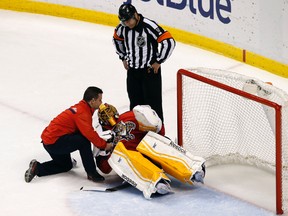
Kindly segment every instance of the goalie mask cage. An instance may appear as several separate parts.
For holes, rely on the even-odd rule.
[[[284,91],[257,79],[226,71],[213,69],[201,68],[193,69],[180,69],[177,74],[177,93],[178,139],[179,145],[183,146],[194,154],[205,158],[207,167],[218,164],[236,163],[252,165],[262,169],[266,169],[275,173],[276,183],[276,213],[281,214],[288,212],[288,100],[288,96]]]

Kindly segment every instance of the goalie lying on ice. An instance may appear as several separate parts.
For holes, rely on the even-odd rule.
[[[157,115],[155,111],[148,106],[138,105],[131,111],[119,115],[116,109],[112,105],[106,104],[101,107],[98,114],[99,121],[103,128],[111,130],[114,135],[111,141],[117,143],[112,153],[105,156],[97,155],[96,158],[97,167],[104,173],[108,173],[113,169],[122,178],[141,191],[142,191],[145,198],[149,199],[153,193],[165,194],[171,191],[170,184],[170,180],[166,173],[185,183],[193,184],[193,182],[203,182],[205,174],[205,160],[201,157],[195,156],[169,139],[163,136],[164,128],[160,119]]]

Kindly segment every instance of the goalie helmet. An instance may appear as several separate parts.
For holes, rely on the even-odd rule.
[[[99,106],[98,115],[99,123],[102,125],[107,125],[114,126],[116,124],[116,120],[119,118],[119,114],[117,110],[113,105],[105,103],[106,104],[102,104]]]
[[[119,20],[122,22],[124,22],[134,17],[135,12],[137,12],[136,8],[133,5],[129,4],[122,4],[119,9],[118,16]]]

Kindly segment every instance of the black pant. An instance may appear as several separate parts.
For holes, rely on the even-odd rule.
[[[140,105],[150,105],[152,109],[156,111],[163,123],[164,121],[162,105],[162,87],[161,68],[159,68],[157,75],[152,72],[148,73],[147,67],[144,69],[129,69],[127,72],[127,89],[128,95],[130,102],[130,110],[132,110],[135,106]]]
[[[61,137],[53,144],[49,145],[42,144],[47,152],[48,152],[52,159],[53,160],[38,164],[38,176],[45,176],[59,173],[66,172],[72,169],[72,162],[70,154],[72,152],[79,150],[82,161],[84,168],[87,173],[96,173],[96,167],[91,148],[91,144],[89,140],[79,133],[73,134],[68,134]]]

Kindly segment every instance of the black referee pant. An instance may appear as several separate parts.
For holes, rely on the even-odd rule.
[[[156,111],[163,123],[164,121],[162,103],[162,88],[161,67],[156,75],[152,70],[149,74],[147,68],[141,69],[132,69],[130,68],[127,72],[127,91],[130,102],[130,110],[132,110],[135,106],[140,105],[150,105],[152,109]]]

